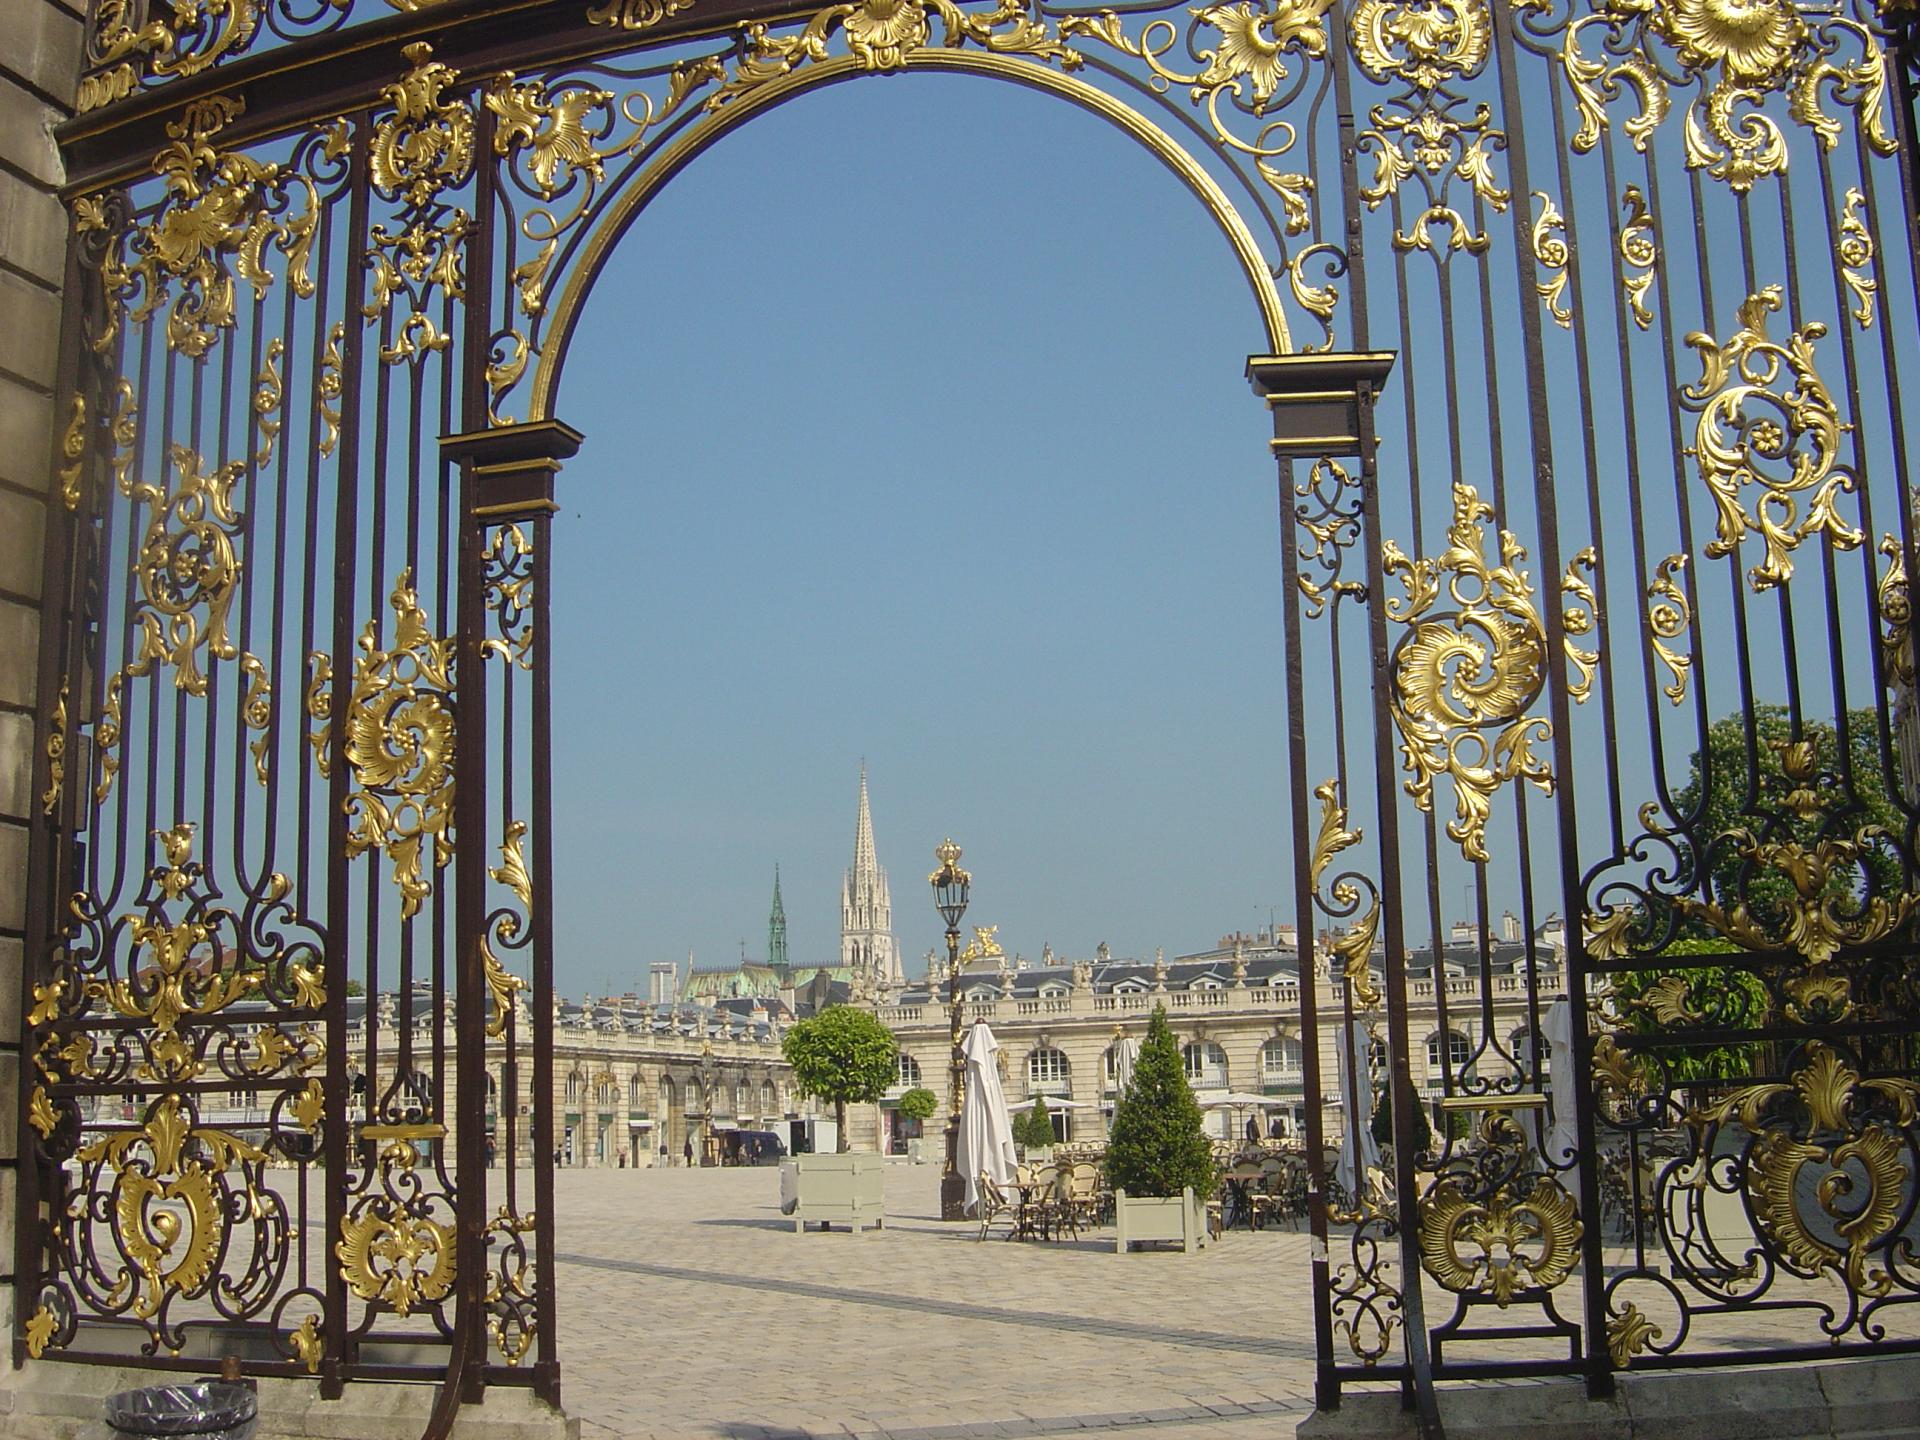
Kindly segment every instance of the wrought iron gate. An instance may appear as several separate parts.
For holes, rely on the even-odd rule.
[[[1306,1033],[1340,1040],[1308,1066],[1321,1400],[1353,1382],[1478,1375],[1571,1372],[1603,1391],[1618,1368],[1913,1345],[1915,1184],[1914,842],[1920,750],[1907,567],[1914,542],[1900,376],[1915,365],[1910,73],[1874,7],[1745,0],[1235,0],[1208,6],[861,0],[815,8],[747,0],[99,0],[79,116],[63,130],[73,228],[55,463],[66,508],[48,534],[40,798],[31,862],[18,1357],[123,1358],[346,1378],[450,1373],[449,1402],[493,1382],[558,1393],[551,1280],[552,1026],[544,574],[555,474],[582,439],[556,417],[567,344],[596,274],[651,195],[729,128],[815,87],[899,69],[971,73],[1053,93],[1131,134],[1207,207],[1252,291],[1249,378],[1274,411],[1283,526],[1294,860]],[[1363,1165],[1376,1086],[1392,1102],[1391,1163]],[[1442,1134],[1418,1138],[1430,1091]]]

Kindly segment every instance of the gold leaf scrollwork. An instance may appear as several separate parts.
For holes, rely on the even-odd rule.
[[[139,4],[137,0],[103,0],[95,12],[89,46],[89,58],[101,66],[123,61],[89,98],[98,106],[131,92],[139,78],[127,57],[142,57],[151,76],[184,79],[200,73],[226,58],[246,51],[257,32],[261,16],[261,0],[173,0],[167,9]]]
[[[415,41],[402,50],[411,67],[404,77],[381,92],[391,111],[376,124],[369,154],[371,181],[383,196],[401,203],[403,225],[397,230],[376,223],[370,230],[371,293],[361,312],[370,324],[387,313],[396,294],[405,293],[411,308],[396,328],[394,342],[381,348],[381,360],[390,365],[447,349],[451,339],[433,319],[435,294],[454,301],[464,298],[463,252],[472,221],[466,209],[445,205],[442,196],[467,184],[474,166],[474,115],[468,103],[447,96],[459,73],[434,59],[428,43]]]
[[[1351,916],[1358,910],[1363,897],[1359,886],[1346,876],[1337,880],[1326,897],[1320,895],[1322,875],[1336,854],[1362,841],[1363,831],[1346,829],[1346,812],[1338,799],[1338,779],[1330,778],[1313,789],[1321,804],[1321,821],[1312,852],[1310,871],[1313,892],[1322,909],[1334,916]],[[1332,942],[1332,952],[1342,978],[1350,984],[1355,1001],[1366,1009],[1381,1003],[1382,993],[1373,980],[1370,959],[1380,911],[1377,893],[1372,895],[1367,910]]]
[[[1824,6],[1785,0],[1598,0],[1594,12],[1568,25],[1559,55],[1582,120],[1570,143],[1577,153],[1593,149],[1608,125],[1607,102],[1631,89],[1639,109],[1622,127],[1641,151],[1672,108],[1670,77],[1700,90],[1687,106],[1684,131],[1686,162],[1745,194],[1757,180],[1781,174],[1787,167],[1786,137],[1766,106],[1769,95],[1785,94],[1787,115],[1830,150],[1841,141],[1842,123],[1824,109],[1828,98],[1852,110],[1868,146],[1884,156],[1896,148],[1885,118],[1887,71],[1884,49],[1871,29]],[[1617,59],[1591,58],[1585,51],[1590,39],[1596,54]]]
[[[1461,180],[1481,204],[1504,213],[1512,197],[1496,177],[1492,156],[1505,142],[1504,134],[1492,128],[1490,108],[1481,104],[1466,112],[1443,88],[1446,82],[1479,74],[1491,52],[1492,22],[1487,0],[1358,0],[1350,22],[1351,45],[1359,67],[1376,82],[1402,81],[1410,92],[1389,104],[1375,104],[1368,113],[1372,128],[1359,135],[1360,146],[1374,154],[1375,178],[1359,192],[1369,209],[1376,209],[1417,174]],[[1392,242],[1397,250],[1435,252],[1434,225],[1447,229],[1447,248],[1479,255],[1491,244],[1486,232],[1473,230],[1465,215],[1441,193],[1432,195],[1410,229],[1396,229]]]
[[[544,199],[551,199],[568,184],[575,168],[585,172],[596,182],[605,179],[604,161],[584,120],[590,111],[605,108],[613,92],[595,88],[562,90],[550,97],[543,83],[517,84],[509,71],[481,97],[484,105],[499,117],[494,140],[495,152],[503,156],[523,151],[523,161]]]
[[[369,619],[358,641],[344,737],[332,735],[330,702],[331,660],[321,652],[309,656],[313,677],[307,692],[308,715],[322,722],[308,737],[322,775],[329,775],[337,738],[358,787],[343,803],[353,822],[346,841],[349,857],[377,849],[390,857],[395,885],[401,890],[401,918],[412,918],[433,888],[423,864],[429,842],[435,870],[452,858],[453,758],[455,745],[453,639],[435,637],[413,587],[411,568],[402,571],[389,599],[395,616],[393,648],[381,649],[377,622]]]
[[[1303,568],[1297,579],[1308,619],[1317,619],[1342,597],[1364,602],[1368,593],[1364,582],[1342,579],[1345,555],[1360,537],[1360,480],[1333,458],[1316,459],[1305,478],[1295,482],[1294,521],[1308,536],[1296,546]],[[1304,566],[1318,566],[1318,575],[1307,573]]]
[[[1688,1115],[1691,1126],[1716,1128],[1736,1118],[1757,1136],[1741,1178],[1757,1229],[1793,1272],[1811,1277],[1830,1272],[1856,1298],[1877,1298],[1893,1291],[1893,1277],[1872,1265],[1873,1254],[1899,1227],[1912,1177],[1912,1128],[1920,1114],[1920,1084],[1901,1077],[1865,1078],[1825,1041],[1810,1040],[1788,1083],[1768,1082],[1743,1087]],[[1816,1184],[1807,1184],[1804,1173],[1811,1165],[1825,1171]]]
[[[1485,828],[1493,795],[1504,783],[1526,781],[1550,795],[1555,781],[1549,764],[1533,752],[1534,743],[1552,739],[1551,722],[1526,714],[1546,682],[1546,638],[1527,573],[1516,566],[1526,552],[1508,530],[1498,530],[1498,563],[1484,555],[1484,532],[1495,514],[1471,486],[1455,482],[1448,547],[1438,556],[1413,561],[1391,540],[1382,545],[1383,569],[1400,580],[1406,597],[1387,601],[1386,617],[1407,629],[1393,651],[1388,706],[1400,735],[1404,766],[1412,776],[1404,788],[1422,810],[1432,810],[1435,778],[1447,775],[1455,791],[1456,817],[1445,828],[1468,860],[1486,861]],[[1444,593],[1456,608],[1441,609]]]
[[[381,1302],[401,1316],[445,1298],[453,1289],[456,1273],[455,1227],[432,1218],[429,1207],[437,1197],[418,1191],[419,1142],[443,1140],[445,1128],[435,1122],[399,1125],[366,1125],[361,1128],[361,1139],[380,1146],[376,1170],[381,1191],[361,1195],[342,1219],[342,1233],[334,1251],[349,1291],[361,1299]]]
[[[1876,600],[1879,617],[1885,628],[1880,638],[1884,683],[1893,687],[1913,687],[1916,675],[1910,593],[1905,569],[1903,546],[1893,534],[1884,533],[1878,549],[1890,562],[1877,587]]]
[[[1690,649],[1684,654],[1673,642],[1688,638],[1692,625],[1692,612],[1689,600],[1677,577],[1686,563],[1686,555],[1677,553],[1668,556],[1657,564],[1655,577],[1647,587],[1648,601],[1647,622],[1652,650],[1672,676],[1672,682],[1661,688],[1673,706],[1682,704],[1686,695],[1693,660]]]
[[[494,1008],[486,1027],[487,1036],[498,1039],[505,1036],[513,1009],[515,994],[526,987],[526,980],[508,971],[494,950],[492,940],[496,937],[510,943],[520,935],[522,926],[521,916],[507,910],[482,938],[481,948],[484,977]],[[508,825],[501,847],[502,864],[488,871],[494,881],[506,887],[516,897],[522,914],[530,916],[533,901],[531,877],[524,858],[523,841],[527,828],[525,822],[515,821]]]
[[[600,4],[590,6],[584,15],[589,24],[619,29],[631,32],[649,29],[688,8],[694,0],[603,0]]]
[[[331,457],[339,442],[342,413],[341,409],[344,375],[344,358],[342,350],[345,332],[344,322],[335,322],[329,332],[316,379],[317,409],[321,430],[316,449],[322,458]]]
[[[117,334],[120,313],[131,303],[131,319],[138,324],[171,299],[176,281],[181,289],[166,318],[169,347],[200,359],[236,321],[235,276],[246,281],[258,297],[274,282],[265,258],[270,245],[287,256],[287,281],[303,299],[315,293],[309,263],[319,199],[313,183],[302,175],[242,153],[218,150],[212,140],[241,110],[238,100],[216,95],[189,103],[183,118],[165,127],[172,142],[155,157],[153,169],[166,180],[166,198],[153,216],[122,233],[101,262],[102,282],[116,309],[94,344],[104,354]]]
[[[1600,661],[1600,652],[1575,645],[1573,637],[1591,634],[1595,630],[1597,599],[1591,579],[1596,563],[1596,548],[1589,546],[1577,552],[1569,562],[1560,585],[1565,598],[1562,611],[1563,648],[1573,674],[1567,684],[1567,694],[1577,703],[1584,703],[1589,698]]]
[[[309,1374],[317,1374],[324,1354],[324,1344],[322,1323],[319,1314],[309,1314],[302,1320],[301,1324],[288,1333],[288,1346],[297,1359],[303,1364]]]
[[[1555,323],[1563,328],[1572,328],[1572,311],[1565,301],[1570,279],[1567,268],[1570,256],[1565,237],[1566,221],[1551,197],[1546,191],[1535,191],[1532,198],[1542,205],[1531,231],[1531,243],[1536,262],[1544,270],[1550,272],[1551,278],[1537,282],[1535,288]]]
[[[1628,184],[1623,191],[1622,205],[1627,217],[1618,237],[1618,250],[1624,267],[1621,279],[1634,325],[1643,331],[1651,328],[1652,314],[1647,298],[1654,279],[1659,255],[1654,223],[1642,192],[1637,185]]]
[[[49,784],[41,796],[43,813],[50,816],[57,811],[63,791],[65,777],[67,742],[69,681],[64,674],[52,714],[44,749],[48,763]]]
[[[1816,367],[1813,344],[1828,332],[1824,324],[1810,320],[1779,342],[1768,335],[1768,316],[1782,308],[1782,287],[1775,284],[1749,296],[1738,309],[1740,328],[1724,343],[1701,331],[1685,338],[1701,359],[1701,378],[1681,391],[1682,406],[1698,414],[1694,444],[1685,452],[1694,457],[1717,510],[1716,538],[1706,545],[1706,554],[1716,558],[1735,553],[1749,529],[1760,532],[1766,551],[1764,562],[1748,572],[1756,593],[1784,584],[1794,572],[1790,556],[1803,540],[1822,533],[1836,549],[1851,550],[1862,542],[1861,532],[1847,524],[1837,509],[1838,495],[1856,488],[1854,474],[1837,462],[1841,436],[1849,430]],[[1740,491],[1751,484],[1762,490],[1751,514],[1747,511]],[[1804,518],[1798,510],[1801,496],[1807,501]]]
[[[55,1336],[58,1326],[57,1320],[51,1309],[43,1303],[33,1316],[26,1321],[22,1328],[28,1357],[36,1360],[42,1357]]]
[[[83,495],[82,487],[87,436],[87,409],[84,395],[77,392],[72,397],[69,419],[61,440],[61,465],[58,471],[63,502],[69,511],[77,511]]]
[[[1654,1324],[1631,1302],[1626,1302],[1619,1311],[1610,1313],[1606,1326],[1607,1347],[1615,1369],[1626,1369],[1634,1356],[1662,1337],[1663,1329]]]
[[[517,1215],[504,1204],[487,1227],[486,1242],[490,1248],[497,1244],[501,1247],[498,1263],[488,1271],[483,1302],[489,1314],[489,1330],[500,1353],[509,1366],[517,1366],[531,1350],[536,1336],[532,1267],[525,1238],[537,1229],[536,1214]]]
[[[1418,1235],[1422,1266],[1441,1286],[1456,1293],[1484,1293],[1503,1309],[1525,1288],[1554,1289],[1566,1279],[1574,1265],[1583,1228],[1571,1195],[1552,1177],[1537,1177],[1523,1196],[1509,1186],[1501,1186],[1484,1202],[1473,1200],[1458,1178],[1442,1179],[1420,1202]]]
[[[1839,220],[1839,236],[1836,250],[1842,280],[1854,296],[1855,304],[1849,312],[1861,330],[1869,329],[1873,323],[1877,282],[1873,274],[1875,251],[1873,238],[1858,209],[1866,202],[1863,193],[1858,187],[1850,187],[1846,192]]]
[[[167,1094],[155,1102],[141,1127],[109,1133],[81,1148],[77,1155],[89,1188],[102,1184],[115,1247],[132,1268],[131,1314],[144,1321],[160,1316],[174,1295],[197,1299],[219,1278],[219,1261],[227,1252],[229,1235],[240,1219],[250,1220],[258,1233],[255,1243],[285,1243],[285,1211],[267,1201],[261,1181],[269,1156],[263,1149],[231,1132],[194,1123],[180,1096]],[[233,1195],[228,1172],[240,1169],[242,1195]],[[83,1207],[89,1219],[94,1207]]]
[[[487,610],[493,617],[500,634],[484,638],[479,649],[484,656],[497,657],[524,670],[532,670],[535,634],[532,610],[535,579],[535,543],[518,524],[499,527],[489,535],[482,552],[483,598]]]

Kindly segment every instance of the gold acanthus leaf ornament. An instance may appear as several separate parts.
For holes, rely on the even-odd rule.
[[[1892,533],[1884,533],[1878,550],[1890,562],[1876,589],[1876,603],[1880,620],[1885,627],[1881,639],[1883,683],[1891,687],[1912,687],[1916,673],[1910,594],[1901,542]]]
[[[597,183],[605,178],[604,161],[585,122],[590,112],[604,108],[613,98],[612,92],[599,88],[568,89],[549,95],[543,83],[517,84],[509,71],[482,96],[482,103],[498,117],[494,141],[495,152],[503,156],[523,151],[523,163],[545,199],[551,199],[570,182],[574,170],[584,171]]]
[[[58,1322],[52,1310],[43,1303],[35,1314],[24,1323],[23,1330],[26,1350],[29,1358],[37,1360],[42,1357],[52,1340],[58,1328]]]
[[[1445,828],[1469,861],[1486,861],[1485,829],[1494,793],[1505,783],[1525,780],[1550,795],[1555,781],[1549,764],[1533,752],[1534,743],[1552,739],[1551,722],[1527,713],[1546,681],[1546,637],[1527,573],[1516,566],[1526,552],[1509,531],[1498,530],[1498,563],[1485,556],[1483,531],[1494,521],[1494,510],[1468,485],[1455,482],[1447,548],[1438,556],[1412,560],[1390,539],[1382,547],[1383,569],[1402,584],[1406,596],[1386,602],[1387,619],[1407,628],[1392,653],[1388,706],[1400,736],[1404,767],[1413,776],[1404,786],[1421,810],[1432,810],[1435,779],[1447,775],[1455,791],[1456,816]]]
[[[441,1138],[444,1132],[438,1124],[413,1127],[363,1127],[363,1138],[382,1141],[377,1172],[386,1192],[363,1196],[342,1220],[341,1238],[334,1248],[347,1288],[359,1298],[381,1302],[403,1317],[417,1308],[444,1299],[452,1290],[457,1272],[455,1227],[435,1220],[421,1210],[430,1198],[418,1193],[416,1138]]]
[[[52,714],[44,749],[48,764],[48,785],[41,798],[43,813],[52,816],[58,808],[64,788],[67,744],[69,678],[63,675],[60,688]]]
[[[1668,556],[1657,564],[1655,577],[1648,585],[1647,624],[1652,648],[1656,656],[1672,675],[1672,682],[1661,689],[1674,706],[1684,702],[1693,660],[1690,643],[1686,654],[1672,642],[1688,639],[1692,625],[1692,608],[1678,577],[1686,562],[1685,554],[1677,553]]]
[[[1839,220],[1839,237],[1835,253],[1840,266],[1841,278],[1853,295],[1856,302],[1850,313],[1861,330],[1869,329],[1873,322],[1877,282],[1873,274],[1875,251],[1872,235],[1859,211],[1866,198],[1858,187],[1850,187],[1846,192]]]
[[[1338,779],[1329,777],[1312,791],[1321,803],[1321,821],[1312,852],[1310,875],[1313,892],[1322,909],[1335,916],[1350,916],[1358,909],[1363,898],[1360,888],[1347,878],[1337,879],[1327,896],[1320,895],[1322,876],[1335,855],[1363,840],[1363,831],[1346,829],[1346,812],[1338,798]],[[1332,953],[1340,974],[1351,986],[1354,1000],[1365,1009],[1380,1003],[1383,994],[1374,981],[1370,960],[1380,914],[1378,895],[1372,895],[1367,909],[1332,942]]]
[[[1573,1199],[1555,1179],[1538,1177],[1522,1199],[1503,1185],[1484,1203],[1471,1199],[1458,1178],[1445,1178],[1420,1200],[1418,1236],[1422,1267],[1443,1287],[1456,1293],[1484,1293],[1503,1309],[1525,1288],[1554,1289],[1566,1279],[1574,1265],[1583,1228]]]
[[[1626,1369],[1634,1356],[1662,1337],[1664,1332],[1660,1326],[1653,1324],[1632,1302],[1628,1302],[1616,1313],[1610,1314],[1606,1327],[1607,1346],[1615,1369]]]
[[[306,177],[250,155],[218,150],[212,140],[241,110],[237,99],[216,96],[190,102],[182,118],[165,127],[172,142],[155,157],[152,169],[166,181],[166,196],[153,215],[116,236],[100,263],[101,281],[113,303],[108,321],[92,343],[100,354],[111,348],[123,313],[140,324],[181,289],[167,316],[168,346],[194,358],[203,357],[236,319],[235,276],[246,281],[258,298],[273,284],[266,256],[270,246],[286,255],[288,282],[302,299],[315,293],[309,262],[319,204],[315,187]],[[107,222],[99,208],[76,208],[76,224],[80,230],[103,230]]]
[[[497,955],[491,942],[495,932],[505,941],[511,941],[520,935],[523,923],[521,917],[508,910],[481,939],[481,951],[484,978],[493,1004],[493,1013],[487,1023],[486,1032],[490,1038],[503,1038],[507,1032],[516,993],[526,988],[527,981],[508,971]],[[527,829],[525,822],[515,821],[508,825],[501,847],[502,864],[488,871],[494,881],[506,887],[519,903],[521,914],[530,916],[533,900],[531,876],[525,861],[523,842]]]
[[[322,722],[308,737],[322,776],[330,774],[336,742],[359,787],[342,803],[352,822],[345,847],[350,858],[374,849],[388,855],[401,896],[401,918],[412,918],[433,887],[424,869],[426,847],[431,844],[433,868],[443,867],[452,857],[455,728],[453,667],[455,639],[436,638],[414,591],[411,568],[402,571],[389,600],[395,616],[392,648],[380,648],[378,622],[369,619],[358,641],[344,737],[334,736],[331,723],[331,659],[319,651],[308,657],[313,677],[307,693],[308,715]]]
[[[1680,393],[1683,407],[1698,414],[1693,445],[1688,448],[1717,507],[1716,537],[1704,548],[1715,559],[1735,552],[1750,529],[1761,534],[1766,558],[1748,574],[1756,593],[1787,583],[1793,572],[1792,553],[1805,539],[1822,534],[1837,549],[1852,550],[1864,537],[1838,513],[1838,496],[1856,489],[1856,477],[1838,461],[1841,436],[1852,428],[1842,421],[1833,396],[1817,371],[1813,345],[1828,332],[1824,324],[1810,320],[1778,342],[1768,335],[1768,317],[1783,307],[1782,288],[1774,284],[1748,296],[1737,311],[1741,327],[1724,343],[1701,331],[1685,337],[1700,359],[1702,376]],[[1740,493],[1749,485],[1761,490],[1750,515]]]
[[[1824,109],[1828,98],[1851,109],[1867,145],[1884,156],[1896,148],[1885,117],[1887,68],[1883,47],[1871,29],[1825,5],[1782,0],[1597,0],[1593,12],[1567,26],[1559,55],[1582,120],[1570,143],[1577,153],[1594,149],[1608,125],[1607,103],[1631,90],[1639,109],[1622,127],[1641,152],[1672,109],[1671,83],[1697,85],[1699,91],[1686,108],[1684,140],[1687,167],[1704,170],[1739,194],[1749,191],[1757,180],[1781,174],[1789,163],[1785,135],[1766,107],[1769,96],[1785,93],[1788,118],[1811,131],[1829,151],[1842,139],[1842,123]]]
[[[645,30],[688,8],[694,0],[604,0],[599,4],[590,6],[584,15],[589,24],[631,31]]]
[[[127,61],[107,72],[117,77],[91,97],[97,106],[130,93],[140,78],[127,57],[141,56],[151,77],[186,79],[248,49],[258,29],[262,11],[261,0],[174,0],[167,6],[141,4],[139,0],[101,0],[94,15],[88,58],[101,67],[117,61]]]
[[[1651,327],[1652,313],[1647,298],[1655,277],[1659,253],[1654,224],[1643,194],[1637,185],[1628,184],[1623,191],[1622,204],[1626,218],[1619,235],[1618,250],[1624,266],[1621,277],[1631,316],[1636,327],[1644,331]]]
[[[1540,203],[1541,208],[1531,230],[1531,243],[1536,262],[1551,278],[1537,282],[1535,288],[1554,322],[1562,328],[1571,328],[1572,312],[1565,300],[1570,278],[1567,269],[1570,253],[1565,237],[1566,221],[1551,197],[1546,191],[1535,191],[1532,198]]]
[[[1591,580],[1597,561],[1595,548],[1589,545],[1577,552],[1569,562],[1561,582],[1563,601],[1562,612],[1563,648],[1572,674],[1567,683],[1567,694],[1577,703],[1584,703],[1589,698],[1600,661],[1600,653],[1575,644],[1574,637],[1592,634],[1596,627],[1597,597]]]
[[[61,484],[62,500],[69,511],[76,511],[81,503],[87,435],[87,408],[84,394],[76,392],[72,397],[68,423],[62,435],[61,448],[61,463],[58,473]]]

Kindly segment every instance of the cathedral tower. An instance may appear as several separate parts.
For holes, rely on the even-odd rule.
[[[857,824],[853,866],[845,874],[842,899],[842,966],[847,970],[857,995],[879,987],[898,988],[905,982],[892,927],[890,899],[886,872],[878,865],[871,820],[865,764],[861,767]]]
[[[787,982],[789,963],[788,954],[787,925],[782,899],[778,864],[776,863],[774,889],[768,931],[767,962],[783,985]]]

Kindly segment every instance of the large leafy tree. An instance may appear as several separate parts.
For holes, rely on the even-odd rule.
[[[1217,1177],[1210,1143],[1204,1132],[1201,1113],[1187,1080],[1181,1057],[1163,1006],[1156,1006],[1132,1074],[1130,1085],[1117,1106],[1108,1143],[1106,1169],[1111,1184],[1131,1195],[1155,1197],[1178,1196],[1184,1187],[1192,1187],[1197,1195],[1209,1195]]]
[[[783,1054],[793,1068],[795,1084],[801,1093],[834,1103],[838,1133],[838,1150],[849,1149],[846,1119],[847,1104],[876,1102],[896,1079],[898,1046],[895,1037],[871,1012],[841,1004],[793,1025],[782,1039]]]

